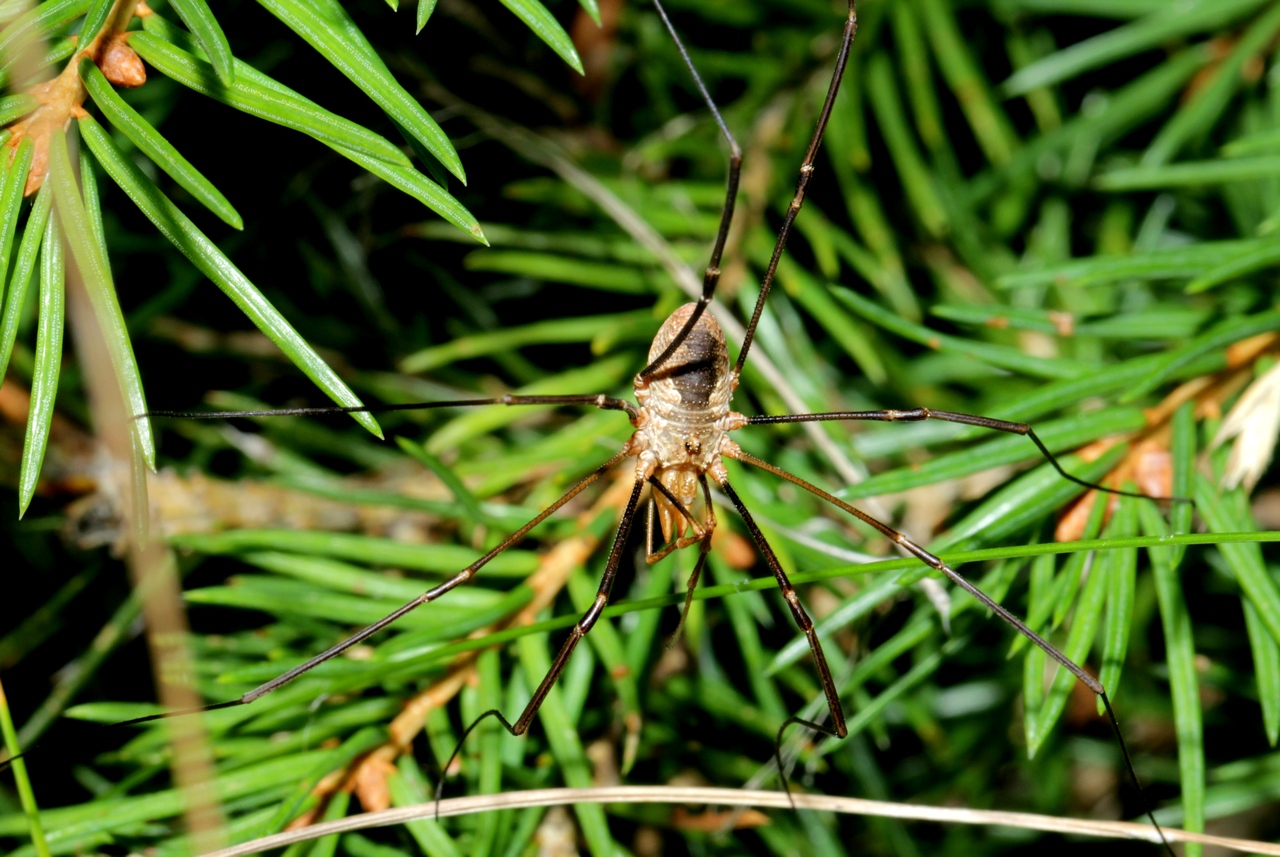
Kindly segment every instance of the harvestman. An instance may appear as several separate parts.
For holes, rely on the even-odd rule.
[[[1106,488],[1068,474],[1029,425],[966,414],[926,409],[858,411],[750,417],[729,408],[793,224],[802,205],[856,31],[855,0],[851,0],[834,72],[735,364],[731,369],[724,333],[706,309],[713,299],[738,190],[742,153],[709,94],[659,0],[653,2],[730,149],[726,199],[699,299],[672,312],[655,335],[645,367],[634,377],[636,404],[606,395],[503,396],[495,398],[365,407],[333,407],[194,413],[155,410],[141,417],[220,418],[394,411],[498,405],[549,405],[588,406],[625,413],[636,430],[623,448],[514,533],[458,574],[308,661],[233,700],[197,710],[208,711],[250,703],[369,638],[409,612],[468,582],[489,562],[625,459],[636,457],[635,480],[613,542],[595,600],[575,626],[514,725],[495,709],[484,713],[465,730],[462,741],[485,717],[496,717],[512,735],[523,735],[573,652],[607,607],[624,548],[647,484],[651,492],[647,524],[646,561],[651,564],[682,548],[699,545],[698,558],[688,583],[682,624],[706,560],[717,523],[707,477],[713,480],[737,510],[774,577],[798,626],[807,639],[831,715],[831,726],[793,716],[779,727],[778,743],[788,725],[798,724],[838,739],[847,735],[843,708],[814,625],[770,545],[729,480],[722,459],[729,458],[761,468],[808,491],[876,529],[908,553],[948,577],[1047,654],[1100,698],[1119,742],[1129,776],[1142,792],[1106,689],[1091,675],[941,560],[903,534],[814,485],[743,451],[728,435],[747,426],[820,421],[946,421],[1027,436],[1061,476],[1080,485],[1127,496],[1148,496]],[[655,510],[664,545],[653,546]],[[703,519],[691,511],[700,493],[703,499]],[[173,712],[129,721],[133,724],[184,712]]]

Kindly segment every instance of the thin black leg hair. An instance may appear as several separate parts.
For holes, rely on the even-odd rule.
[[[491,717],[497,720],[506,730],[510,734],[516,736],[520,734],[498,709],[489,709],[481,714],[469,725],[465,728],[448,760],[441,768],[435,791],[435,820],[439,823],[439,804],[442,799],[445,782],[448,772],[459,755],[468,738],[477,727],[485,720]]]

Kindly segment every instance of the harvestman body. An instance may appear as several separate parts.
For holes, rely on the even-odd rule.
[[[732,454],[727,432],[746,424],[744,416],[728,411],[738,381],[736,375],[731,375],[724,334],[712,317],[704,314],[668,361],[661,374],[651,380],[639,375],[635,380],[635,394],[641,408],[633,422],[637,429],[627,448],[638,456],[637,477],[646,480],[653,476],[687,508],[693,507],[700,477],[709,474],[720,483],[727,478],[720,455]],[[696,304],[686,304],[670,316],[661,327],[649,351],[651,362],[665,351],[693,314]],[[653,497],[664,539],[669,542],[684,531],[682,511],[661,492]]]
[[[794,221],[801,207],[856,30],[855,0],[851,0],[833,75],[739,353],[731,368],[723,330],[705,310],[712,301],[720,273],[719,267],[735,205],[742,158],[741,151],[699,77],[659,1],[653,2],[731,150],[725,205],[699,299],[676,310],[661,326],[648,353],[649,364],[635,377],[636,404],[606,395],[517,396],[370,407],[339,407],[215,413],[153,412],[142,417],[216,418],[431,409],[489,405],[559,405],[592,407],[625,412],[636,430],[622,450],[585,477],[534,518],[461,572],[310,660],[234,700],[198,710],[207,710],[248,704],[363,641],[411,611],[470,581],[483,567],[626,458],[636,457],[634,484],[619,524],[595,600],[576,624],[519,718],[512,724],[497,710],[486,712],[468,727],[461,741],[486,717],[495,717],[515,736],[525,733],[578,643],[591,630],[607,606],[623,552],[646,484],[651,488],[645,559],[652,564],[679,549],[699,544],[699,555],[688,584],[683,620],[709,551],[716,524],[708,478],[713,479],[743,519],[763,559],[774,575],[796,623],[807,638],[829,710],[830,726],[793,717],[783,723],[778,734],[794,723],[840,739],[848,734],[842,704],[812,622],[768,542],[730,483],[723,461],[726,457],[760,468],[801,487],[878,530],[905,551],[948,577],[1071,673],[1101,699],[1121,747],[1127,770],[1136,786],[1137,778],[1105,688],[1083,669],[945,563],[901,533],[816,486],[742,451],[728,433],[753,425],[823,421],[947,421],[1027,436],[1062,477],[1090,488],[1141,497],[1090,483],[1068,474],[1028,425],[979,416],[921,408],[751,417],[732,411],[729,407]],[[665,544],[654,548],[654,513]],[[702,521],[692,511],[700,492],[704,501]],[[136,723],[170,715],[156,715],[127,722]]]

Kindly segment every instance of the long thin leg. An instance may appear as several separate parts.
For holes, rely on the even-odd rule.
[[[800,603],[798,595],[769,544],[740,498],[729,484],[726,476],[717,480],[720,486],[737,509],[772,572],[797,624],[808,640],[822,687],[826,696],[832,719],[832,727],[793,717],[783,724],[783,728],[792,723],[799,723],[819,732],[841,738],[845,737],[847,730],[843,709],[820,642],[811,620]]]
[[[573,651],[594,625],[607,605],[620,561],[631,526],[634,519],[643,483],[637,480],[619,526],[595,600],[580,620],[571,630],[555,659],[549,672],[535,692],[514,727],[513,734],[523,734],[527,729],[549,690],[559,676]]]
[[[796,716],[788,717],[780,726],[776,734],[774,755],[785,794],[791,799],[790,787],[782,758],[781,748],[786,729],[793,724],[802,725],[816,732],[837,738],[844,738],[847,734],[847,727],[837,688],[829,670],[821,644],[812,622],[800,602],[799,597],[768,542],[741,500],[729,483],[727,477],[722,476],[718,481],[744,520],[755,542],[775,576],[796,622],[807,638],[832,719],[830,726]]]
[[[730,149],[726,197],[710,260],[705,272],[702,292],[693,311],[686,323],[663,352],[639,373],[639,378],[648,378],[666,362],[687,337],[712,299],[720,276],[720,263],[735,208],[741,170],[742,152],[714,102],[668,16],[660,0],[654,0],[654,5],[675,44],[697,87]]]
[[[1111,725],[1118,740],[1129,776],[1141,796],[1145,812],[1159,833],[1169,853],[1173,853],[1146,800],[1105,687],[1095,678],[1025,624],[1022,620],[988,596],[966,578],[952,569],[938,557],[921,547],[905,535],[805,480],[740,450],[724,453],[740,461],[760,468],[801,487],[873,527],[892,540],[907,552],[936,570],[941,572],[1066,669],[1101,699]],[[810,637],[811,646],[816,645],[816,635]],[[831,691],[827,691],[830,704]]]
[[[465,729],[452,755],[442,770],[448,770],[471,732],[484,720],[491,717],[496,718],[511,735],[520,736],[526,732],[549,691],[560,675],[573,651],[595,624],[607,605],[620,561],[631,526],[635,517],[644,480],[637,479],[622,517],[595,600],[571,631],[553,662],[549,671],[533,694],[521,715],[514,724],[510,723],[498,709],[491,709],[483,713]],[[437,802],[442,794],[443,777],[437,787]]]
[[[115,724],[120,726],[142,723],[166,717],[219,709],[248,704],[292,681],[303,674],[358,644],[418,607],[431,602],[460,585],[469,581],[491,560],[518,542],[532,529],[601,477],[620,461],[631,454],[629,448],[617,454],[576,484],[557,500],[491,550],[450,579],[431,589],[374,623],[289,671],[245,693],[238,699],[199,708],[152,715]],[[624,518],[629,527],[630,518]],[[629,515],[635,510],[629,507]]]
[[[734,378],[738,377],[741,373],[753,340],[754,334],[773,283],[777,267],[788,240],[792,226],[803,204],[808,185],[812,175],[817,152],[822,140],[846,66],[849,54],[857,30],[855,0],[848,0],[848,14],[835,67],[825,100],[799,173],[796,189],[778,236],[734,369]]]
[[[881,410],[747,417],[746,425],[757,425],[845,420],[918,422],[928,420],[935,420],[975,426],[1025,436],[1031,440],[1046,459],[1063,478],[1085,487],[1117,495],[1148,499],[1165,502],[1191,502],[1188,498],[1174,497],[1155,497],[1146,494],[1115,489],[1081,479],[1067,472],[1038,436],[1030,425],[975,415],[921,408],[906,410]]]
[[[568,405],[591,406],[606,410],[625,411],[634,421],[638,416],[638,410],[628,401],[604,395],[508,395],[492,398],[362,406],[332,406],[246,411],[220,411],[204,412],[172,411],[151,411],[137,415],[133,418],[169,417],[188,419],[219,419],[274,416],[299,416],[359,413],[378,413],[492,405],[520,406],[525,405]]]
[[[680,638],[688,616],[694,594],[712,545],[712,538],[717,525],[717,521],[711,498],[709,485],[704,474],[699,474],[699,479],[703,492],[707,514],[707,520],[705,524],[706,534],[700,545],[699,555],[687,583],[686,596],[680,615],[677,627],[667,640],[665,648],[673,648]]]

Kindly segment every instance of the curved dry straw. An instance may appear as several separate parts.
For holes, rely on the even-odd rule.
[[[467,815],[498,810],[594,803],[599,804],[685,804],[788,809],[788,796],[779,791],[759,791],[709,787],[623,786],[615,787],[538,789],[456,798],[357,815],[268,836],[208,854],[203,857],[239,857],[336,834],[438,817]],[[1065,818],[1036,814],[937,807],[820,795],[792,795],[796,808],[851,814],[954,824],[995,825],[1092,837],[1160,842],[1157,829],[1145,823]],[[1280,855],[1280,845],[1161,827],[1168,842],[1200,843],[1253,854]]]

